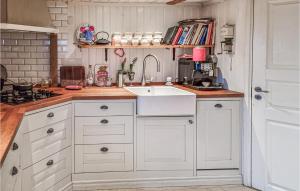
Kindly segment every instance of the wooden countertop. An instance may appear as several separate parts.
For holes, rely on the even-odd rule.
[[[21,104],[17,106],[13,106],[1,103],[0,104],[0,167],[3,163],[10,146],[13,140],[24,115],[27,112],[39,109],[61,103],[73,100],[99,100],[122,99],[135,99],[138,97],[136,95],[128,91],[123,88],[110,87],[106,88],[92,87],[88,87],[78,91],[72,90],[66,90],[63,88],[51,88],[54,92],[62,94],[62,95],[38,101]],[[189,91],[196,94],[198,98],[209,98],[232,97],[243,97],[243,94],[241,93],[228,90],[208,91],[203,91],[193,90],[189,88],[177,85],[176,87]]]

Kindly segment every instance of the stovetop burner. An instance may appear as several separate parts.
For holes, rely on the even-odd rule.
[[[2,91],[0,94],[0,101],[1,103],[5,103],[11,105],[16,105],[29,102],[33,102],[39,100],[57,96],[62,95],[62,94],[55,93],[52,91],[44,89],[36,89],[34,90],[24,91],[8,90]]]

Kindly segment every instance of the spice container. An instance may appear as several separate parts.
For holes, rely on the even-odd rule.
[[[121,44],[121,37],[122,37],[120,32],[114,32],[112,36],[112,45],[116,46],[120,46]]]

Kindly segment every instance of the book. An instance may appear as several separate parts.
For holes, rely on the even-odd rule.
[[[173,26],[175,27],[170,27],[167,31],[167,32],[163,40],[163,43],[166,44],[171,44],[173,39],[174,39],[175,33],[177,32],[178,28],[178,26]]]
[[[172,43],[172,45],[174,45],[178,44],[179,39],[183,31],[183,29],[181,25],[178,29],[178,30]]]
[[[183,43],[184,45],[188,44],[188,42],[191,36],[192,30],[193,32],[194,25],[191,25],[187,34],[185,38]]]
[[[205,43],[206,38],[208,29],[206,26],[204,29],[204,32],[200,40],[199,46],[200,45],[204,45]]]
[[[183,31],[178,43],[179,45],[183,45],[183,43],[187,34],[189,30],[189,26],[186,26]]]
[[[205,41],[205,45],[209,45],[210,43],[212,32],[212,21],[208,26],[207,36]]]
[[[205,25],[203,25],[200,32],[199,36],[197,38],[195,45],[199,45],[200,43],[200,41],[204,33],[205,27]]]
[[[196,41],[197,40],[199,35],[201,31],[202,25],[204,24],[199,23],[196,30],[192,40],[191,43],[191,45],[195,45]]]

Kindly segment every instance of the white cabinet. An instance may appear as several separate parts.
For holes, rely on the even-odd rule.
[[[42,160],[35,164],[23,170],[22,183],[22,190],[27,191],[31,190],[34,191],[44,191],[49,189],[62,181],[70,176],[71,172],[72,156],[71,151],[70,147],[63,150]]]
[[[20,150],[22,145],[21,142],[21,138],[20,133],[18,133],[15,138],[3,164],[1,171],[1,177],[0,175],[1,181],[1,188],[0,190],[5,191],[21,191],[21,176],[22,172],[21,165],[21,161],[20,159],[21,155]]]
[[[238,169],[240,165],[239,162],[240,154],[239,150],[240,150],[240,101],[198,101],[197,104],[197,169]]]
[[[133,143],[133,116],[107,116],[103,117],[75,117],[75,144],[89,144],[112,143]]]
[[[112,172],[133,171],[133,144],[103,144],[99,145],[75,145],[75,173],[90,172]]]
[[[144,117],[137,119],[137,162],[137,170],[193,170],[193,161],[195,129],[194,117]]]

